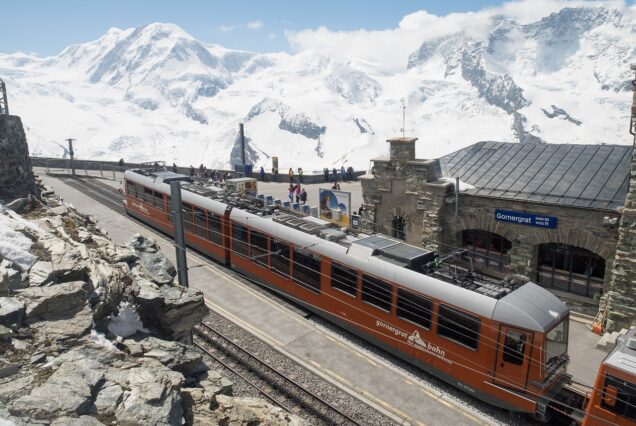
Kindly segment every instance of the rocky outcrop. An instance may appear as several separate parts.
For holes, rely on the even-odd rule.
[[[19,198],[24,198],[31,195],[39,198],[39,190],[35,181],[29,156],[28,146],[20,117],[8,115],[0,115],[0,199],[9,202]]]
[[[232,396],[232,383],[205,365],[201,353],[193,347],[174,340],[186,340],[192,329],[207,313],[202,293],[176,285],[174,265],[158,250],[156,242],[137,235],[125,246],[114,245],[92,219],[60,203],[58,199],[44,197],[39,207],[29,213],[29,222],[0,206],[0,217],[7,240],[28,239],[29,244],[21,243],[23,250],[0,250],[0,410],[0,425],[4,420],[16,425],[38,424],[67,425],[115,424],[146,425],[216,424],[222,420],[228,424],[297,424],[301,421],[261,401],[222,403],[216,398]],[[7,244],[0,240],[0,249]]]

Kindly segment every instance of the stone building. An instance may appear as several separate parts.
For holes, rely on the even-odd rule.
[[[439,159],[425,160],[415,158],[416,138],[389,138],[390,158],[373,160],[373,174],[361,178],[365,209],[361,222],[363,230],[387,234],[441,253],[449,253],[458,249],[466,249],[468,260],[475,269],[496,277],[502,277],[511,273],[521,274],[553,291],[579,310],[596,315],[602,293],[631,294],[636,276],[634,272],[634,210],[636,199],[633,182],[627,204],[626,200],[630,183],[630,167],[634,175],[633,147],[616,145],[527,144],[493,142],[480,142]],[[623,265],[621,271],[631,268],[625,275],[617,275],[616,261]],[[636,315],[621,317],[621,324],[633,322]],[[625,297],[615,297],[616,302],[626,305]],[[459,178],[459,191],[456,191],[456,178]]]

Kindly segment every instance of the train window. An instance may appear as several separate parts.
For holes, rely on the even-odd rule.
[[[163,194],[160,192],[155,191],[153,192],[154,196],[154,205],[160,209],[162,210],[164,209],[163,200]]]
[[[194,218],[195,234],[200,236],[204,238],[207,238],[206,214],[204,210],[196,207],[194,209]]]
[[[397,316],[427,329],[430,329],[431,323],[433,305],[432,301],[409,292],[398,288],[397,305]]]
[[[129,195],[135,197],[137,197],[136,185],[133,182],[127,181],[126,188],[128,196]]]
[[[526,334],[513,331],[507,331],[505,338],[503,356],[503,361],[514,364],[519,365],[523,364],[526,339]]]
[[[386,311],[390,311],[392,300],[392,286],[388,283],[382,280],[363,274],[362,279],[362,301],[373,305]]]
[[[267,268],[268,264],[268,240],[266,235],[257,231],[251,230],[250,233],[251,255],[252,260],[260,266]]]
[[[290,248],[288,244],[279,240],[272,239],[271,242],[271,255],[270,253],[271,270],[276,273],[288,279],[290,270]]]
[[[636,384],[630,383],[629,381],[607,374],[605,378],[601,400],[601,404],[602,408],[632,420],[636,422]],[[613,386],[617,391],[615,401],[613,406],[607,404],[605,400],[605,389],[610,386]]]
[[[331,287],[340,290],[353,296],[356,296],[357,292],[357,271],[353,269],[332,262],[331,271]]]
[[[246,257],[248,256],[248,247],[249,249],[248,240],[248,229],[244,226],[233,222],[232,227],[232,246],[235,254]]]
[[[150,204],[154,205],[154,199],[153,192],[151,189],[145,188],[144,189],[144,201]]]
[[[476,317],[444,305],[440,305],[438,315],[438,324],[437,331],[438,335],[442,336],[473,349],[477,349],[480,329],[480,320]]]
[[[194,233],[193,214],[193,209],[192,205],[187,203],[183,203],[182,205],[183,207],[182,211],[184,226],[184,230],[189,232]]]
[[[222,238],[221,221],[219,216],[213,213],[209,212],[208,211],[207,216],[209,233],[208,234],[208,239],[218,245],[222,245]]]
[[[316,293],[320,293],[321,289],[321,258],[318,256],[306,250],[300,248],[294,247],[293,252],[293,277],[295,283]]]

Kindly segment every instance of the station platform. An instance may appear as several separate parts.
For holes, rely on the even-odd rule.
[[[190,286],[202,290],[209,307],[249,331],[281,352],[322,377],[334,383],[393,418],[397,424],[432,425],[498,424],[501,420],[478,411],[486,405],[472,400],[467,404],[457,398],[457,392],[447,392],[416,377],[374,354],[357,347],[335,333],[331,333],[303,315],[301,311],[287,307],[244,280],[232,271],[207,259],[195,252],[188,251],[188,261]],[[68,185],[61,179],[39,173],[44,183],[52,187],[58,195],[82,212],[92,215],[116,243],[126,243],[136,232],[155,239],[165,254],[174,262],[174,248],[171,240],[159,233],[153,232],[133,219],[118,214]],[[592,385],[600,363],[606,354],[595,347],[599,337],[588,330],[586,324],[570,321],[570,372],[578,382]],[[116,178],[110,184],[116,189],[119,185]]]

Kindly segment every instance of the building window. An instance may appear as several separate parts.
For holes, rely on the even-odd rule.
[[[363,273],[362,284],[362,293],[361,297],[362,301],[373,305],[388,312],[391,310],[392,296],[392,286],[387,282]]]
[[[295,283],[315,293],[320,293],[321,287],[321,258],[318,256],[306,250],[294,247],[293,252],[293,277]]]
[[[277,274],[282,276],[286,279],[289,279],[290,267],[290,247],[288,243],[278,240],[271,239],[271,252],[270,254],[271,270]]]
[[[393,237],[394,237],[401,240],[405,240],[405,220],[403,216],[397,215],[393,217],[392,222],[392,233]]]
[[[469,251],[469,255],[476,266],[506,272],[510,272],[510,257],[509,252],[512,246],[511,242],[505,238],[497,234],[486,231],[470,229],[462,231],[462,247]]]
[[[476,317],[450,307],[444,305],[440,305],[438,315],[438,324],[437,331],[438,335],[442,336],[459,343],[472,349],[477,349],[480,329],[480,320]]]
[[[402,289],[398,288],[397,303],[397,316],[413,323],[427,329],[430,329],[433,305],[432,301]]]
[[[605,274],[605,260],[601,257],[588,250],[574,246],[550,243],[538,245],[538,281],[542,285],[584,296],[596,298],[602,294]]]
[[[331,287],[349,294],[355,297],[357,293],[357,271],[342,265],[332,262],[331,269]]]

